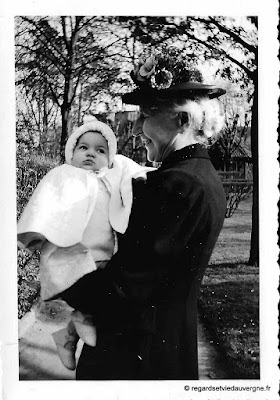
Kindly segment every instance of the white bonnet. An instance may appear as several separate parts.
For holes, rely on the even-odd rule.
[[[117,151],[117,143],[115,135],[111,128],[103,122],[99,121],[94,117],[91,117],[91,120],[85,123],[75,130],[70,136],[67,141],[65,148],[65,157],[66,163],[71,165],[72,160],[75,147],[76,147],[77,142],[82,135],[87,132],[92,131],[101,133],[108,143],[109,153],[109,168],[112,164]]]

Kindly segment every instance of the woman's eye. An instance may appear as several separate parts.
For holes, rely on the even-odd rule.
[[[148,118],[148,114],[142,113],[141,114],[139,118],[141,120],[146,120],[144,119]]]

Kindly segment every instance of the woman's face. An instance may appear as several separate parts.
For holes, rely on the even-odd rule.
[[[162,162],[166,156],[174,150],[173,148],[174,140],[178,133],[178,122],[176,116],[170,113],[161,111],[155,114],[156,115],[151,115],[142,110],[142,114],[139,120],[142,120],[142,132],[140,135],[141,139],[147,150],[147,157],[149,161]]]

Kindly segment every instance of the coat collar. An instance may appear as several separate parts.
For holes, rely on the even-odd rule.
[[[197,143],[197,144],[190,145],[183,148],[172,153],[162,162],[161,167],[162,168],[164,168],[171,165],[187,159],[198,158],[204,158],[208,159],[210,158],[206,149],[206,148],[201,145],[201,144]]]

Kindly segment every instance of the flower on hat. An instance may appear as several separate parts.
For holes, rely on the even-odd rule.
[[[163,69],[154,73],[151,77],[151,85],[152,87],[160,90],[169,88],[171,86],[173,78],[173,74],[169,71],[164,68]]]
[[[139,59],[139,63],[136,67],[133,73],[134,79],[138,82],[146,82],[152,75],[155,71],[155,59],[152,55],[145,60],[143,59]]]
[[[152,75],[155,71],[156,61],[154,56],[151,56],[147,58],[147,59],[140,68],[139,71],[139,75],[142,77],[146,78],[146,79],[152,76]]]
[[[149,87],[158,90],[167,89],[182,82],[191,81],[195,81],[202,82],[202,77],[198,70],[191,69],[191,61],[189,56],[187,59],[182,50],[179,49],[175,46],[168,46],[166,45],[156,50],[145,59],[143,58],[139,59],[139,63],[131,75],[135,84],[140,87]]]

